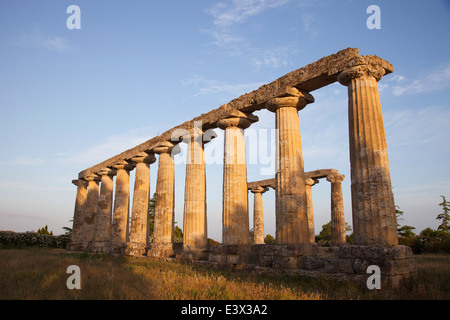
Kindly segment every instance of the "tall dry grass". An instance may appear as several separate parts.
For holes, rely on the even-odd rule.
[[[144,258],[117,257],[83,254],[71,254],[59,249],[0,249],[0,299],[124,299],[161,299],[168,300],[183,299],[217,300],[278,299],[308,300],[329,299],[449,299],[450,255],[428,255],[418,256],[419,272],[417,279],[406,282],[401,289],[368,290],[351,283],[333,281],[326,278],[289,277],[256,275],[246,272],[219,271],[180,263],[152,260]],[[81,272],[81,290],[69,290],[66,285],[66,281],[69,276],[66,272],[68,265],[79,265]]]

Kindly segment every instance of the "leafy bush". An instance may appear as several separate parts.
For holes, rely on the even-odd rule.
[[[399,237],[399,244],[406,245],[410,246],[415,254],[426,253],[432,253],[443,252],[450,253],[450,235],[448,232],[439,230],[434,230],[430,228],[426,228],[418,235],[411,237]]]
[[[18,248],[29,247],[54,248],[66,248],[67,244],[69,243],[71,238],[69,234],[60,235],[56,236],[47,234],[40,234],[36,232],[24,232],[22,233],[10,231],[0,231],[0,245],[2,246]]]

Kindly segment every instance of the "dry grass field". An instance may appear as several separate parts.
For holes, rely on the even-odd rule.
[[[266,300],[380,300],[416,299],[425,300],[446,300],[450,298],[450,255],[417,255],[418,267],[418,278],[404,283],[403,287],[395,290],[391,289],[369,290],[350,283],[337,282],[326,278],[318,278],[275,276],[263,276],[241,271],[226,272],[173,262],[151,260],[146,258],[117,257],[83,254],[70,254],[60,249],[46,249],[29,248],[25,249],[0,249],[0,299],[25,300],[84,300],[88,299],[101,300]],[[66,272],[68,265],[78,265],[81,271],[81,289],[68,290],[65,282],[69,276]]]

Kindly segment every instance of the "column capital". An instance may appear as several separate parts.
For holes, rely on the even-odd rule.
[[[367,77],[373,77],[378,81],[386,74],[386,70],[382,65],[368,62],[365,62],[362,64],[350,67],[342,72],[338,75],[337,80],[343,85],[347,86],[350,80],[358,78]]]
[[[267,187],[266,187],[259,186],[255,187],[249,190],[253,193],[260,193],[262,194],[269,190],[269,188]]]
[[[285,107],[295,107],[299,111],[303,109],[306,105],[315,101],[313,96],[309,93],[305,91],[301,91],[293,87],[286,87],[283,94],[277,97],[270,99],[266,104],[266,108],[270,111],[275,113],[278,108]]]
[[[151,150],[151,151],[159,155],[160,155],[163,153],[168,153],[172,155],[173,156],[181,152],[178,142],[176,142],[164,141],[160,143],[155,147]]]
[[[217,124],[219,128],[224,130],[229,127],[237,127],[242,129],[246,129],[247,128],[253,123],[258,121],[259,119],[258,117],[250,113],[245,113],[238,110],[232,110],[225,118],[218,121]]]
[[[129,161],[123,160],[121,160],[116,163],[117,164],[110,166],[113,168],[118,170],[123,169],[127,171],[131,171],[135,167],[135,163]]]
[[[326,179],[330,182],[333,183],[339,182],[339,183],[343,181],[345,177],[345,175],[339,174],[331,174],[333,175],[328,175]]]
[[[314,185],[319,183],[319,180],[317,179],[309,178],[305,180],[305,183],[306,185],[311,187],[314,186]]]
[[[95,173],[98,175],[101,176],[105,175],[114,176],[118,173],[117,172],[116,169],[112,168],[104,168]]]
[[[218,136],[217,135],[212,129],[204,131],[199,127],[196,126],[189,128],[186,133],[180,136],[180,142],[188,143],[191,141],[197,141],[201,142],[205,144],[211,141]]]
[[[132,161],[136,163],[142,163],[151,164],[155,162],[156,161],[156,157],[153,154],[145,152],[140,152],[135,156],[131,158]]]
[[[98,182],[102,179],[96,174],[90,174],[86,176],[85,175],[84,180],[89,181],[94,181]]]

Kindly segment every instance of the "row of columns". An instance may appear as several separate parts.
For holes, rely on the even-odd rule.
[[[331,243],[335,245],[346,244],[346,233],[344,211],[343,198],[341,182],[344,180],[345,176],[340,174],[331,174],[326,176],[327,181],[331,182]],[[254,221],[254,244],[264,244],[264,223],[263,194],[270,189],[269,187],[262,185],[258,185],[251,188],[250,190],[254,195]],[[309,244],[315,242],[313,204],[311,187],[319,182],[319,180],[315,178],[305,178],[306,202],[306,212],[308,227]],[[276,186],[272,186],[275,190]]]
[[[146,217],[148,209],[149,187],[149,165],[155,161],[154,153],[159,155],[158,174],[156,188],[154,247],[170,248],[173,242],[174,214],[174,165],[173,156],[176,152],[178,142],[167,141],[152,149],[77,181],[77,194],[75,210],[73,243],[93,242],[95,246],[109,242],[113,249],[121,252],[142,250],[148,238]],[[385,72],[381,66],[362,64],[340,73],[337,81],[348,87],[349,107],[349,128],[353,224],[355,244],[372,244],[397,245],[395,211],[389,171],[386,142],[377,84]],[[276,205],[276,243],[281,244],[302,244],[311,242],[313,225],[312,217],[308,213],[308,208],[311,204],[310,189],[314,182],[305,180],[299,118],[299,111],[315,100],[309,93],[289,86],[283,94],[267,102],[265,107],[275,114],[277,132]],[[247,244],[249,227],[246,162],[244,130],[259,119],[255,116],[234,109],[228,116],[216,123],[225,133],[224,145],[222,223],[222,240],[224,245]],[[184,213],[184,242],[186,250],[203,250],[207,248],[206,182],[204,156],[205,134],[197,128],[192,128],[188,135],[180,138],[188,143]],[[332,208],[342,208],[342,192],[339,177],[329,177],[332,187]],[[129,172],[136,166],[136,178],[132,208],[131,228],[129,225]],[[255,190],[255,213],[262,212],[262,206],[257,199],[262,199],[262,191]],[[332,221],[338,230],[342,226],[343,210],[341,214],[334,214]],[[114,203],[112,207],[112,178],[116,174],[116,186]],[[264,223],[256,214],[255,227]],[[259,230],[254,235],[258,242],[263,235]],[[336,237],[342,237],[345,232],[336,232]],[[337,244],[343,240],[335,238]]]

